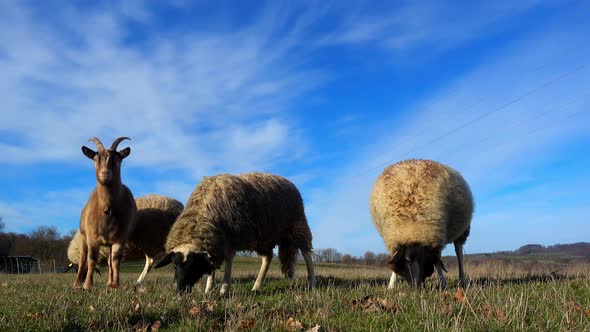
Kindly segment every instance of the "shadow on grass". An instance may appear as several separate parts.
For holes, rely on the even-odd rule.
[[[544,283],[560,281],[569,281],[577,279],[576,277],[563,275],[558,273],[553,272],[544,274],[528,275],[521,277],[503,278],[485,277],[481,277],[473,279],[470,282],[471,285],[477,285],[482,287],[486,287],[502,285],[517,285],[531,283]]]

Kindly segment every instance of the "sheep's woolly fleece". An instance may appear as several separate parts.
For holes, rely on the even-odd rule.
[[[260,253],[272,253],[272,248],[280,241],[286,240],[302,250],[311,250],[312,237],[305,217],[302,199],[298,190],[291,182],[282,177],[263,173],[248,173],[237,175],[223,174],[211,177],[205,177],[189,197],[186,207],[173,226],[166,244],[166,251],[170,252],[181,245],[192,244],[197,248],[210,254],[214,264],[217,268],[224,256],[225,245],[229,245],[234,250],[255,250]]]
[[[163,252],[167,236],[176,219],[181,213],[184,207],[182,203],[172,198],[160,195],[150,194],[136,199],[137,211],[135,228],[130,235],[128,243],[137,247],[151,257],[154,257]]]
[[[378,178],[371,192],[370,205],[370,210],[375,226],[383,238],[388,250],[393,254],[400,245],[420,244],[443,248],[445,244],[456,240],[470,228],[470,223],[473,210],[473,199],[469,187],[461,175],[456,171],[449,167],[433,161],[425,160],[409,160],[397,163],[386,168]]]

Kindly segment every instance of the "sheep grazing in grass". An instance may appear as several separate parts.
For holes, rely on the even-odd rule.
[[[273,256],[273,248],[278,245],[282,272],[289,278],[293,278],[297,250],[300,250],[306,262],[309,286],[313,287],[315,280],[311,258],[312,236],[305,216],[302,198],[296,187],[285,178],[269,174],[254,172],[235,176],[227,174],[205,177],[190,196],[184,210],[172,227],[166,243],[166,256],[155,266],[158,268],[174,262],[176,287],[179,293],[190,292],[194,284],[205,274],[209,275],[205,292],[209,292],[213,286],[214,272],[224,262],[224,277],[220,292],[222,295],[228,293],[231,282],[231,267],[236,251],[247,250],[256,251],[262,258],[261,268],[252,290],[259,290],[267,272]]]
[[[461,287],[466,287],[463,262],[463,246],[469,234],[474,204],[469,186],[458,172],[449,167],[430,160],[409,160],[399,162],[386,168],[378,178],[372,190],[370,200],[370,211],[375,226],[383,238],[387,248],[392,255],[389,265],[393,271],[388,288],[393,289],[397,275],[404,277],[411,286],[423,286],[425,279],[433,274],[435,266],[441,280],[441,286],[446,287],[446,280],[442,270],[446,271],[441,260],[441,252],[447,243],[453,242],[458,261],[460,282]]]
[[[115,289],[119,286],[119,267],[126,241],[134,226],[136,211],[136,205],[132,193],[121,181],[121,163],[130,153],[129,147],[119,151],[116,150],[120,142],[130,138],[120,137],[114,141],[109,149],[105,149],[99,139],[95,138],[88,139],[97,145],[98,151],[94,151],[85,146],[81,146],[83,154],[94,161],[97,186],[92,192],[81,214],[80,223],[80,231],[84,237],[85,245],[81,245],[80,256],[80,266],[73,287],[78,288],[83,281],[83,289],[89,289],[93,283],[93,274],[98,261],[100,246],[106,246],[110,248],[110,253],[108,261],[108,287]]]
[[[177,217],[182,213],[184,207],[182,203],[174,199],[160,195],[150,194],[136,199],[137,212],[135,229],[131,234],[129,238],[129,243],[145,254],[146,263],[144,268],[136,283],[139,284],[144,280],[154,263],[154,259],[157,255],[165,253],[165,245],[168,234]]]

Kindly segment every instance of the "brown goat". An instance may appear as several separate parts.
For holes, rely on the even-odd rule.
[[[85,146],[81,148],[84,155],[93,160],[96,172],[97,186],[92,192],[81,214],[80,223],[80,231],[84,237],[84,245],[80,249],[80,266],[73,287],[77,289],[84,280],[83,289],[89,289],[93,283],[93,275],[98,259],[100,246],[106,246],[110,248],[110,254],[108,262],[108,287],[116,289],[119,284],[119,267],[126,241],[134,227],[137,208],[131,191],[122,183],[120,170],[122,160],[130,154],[130,147],[118,151],[116,150],[120,142],[130,138],[120,137],[116,139],[108,150],[104,148],[100,140],[94,137],[89,139],[97,145],[98,151],[96,152]]]

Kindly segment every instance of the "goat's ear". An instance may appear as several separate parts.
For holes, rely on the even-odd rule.
[[[155,265],[154,268],[157,269],[170,264],[175,253],[174,252],[170,252],[165,255],[160,262]]]
[[[130,147],[126,147],[128,148],[123,149],[118,152],[121,156],[122,160],[123,159],[130,155],[131,150]]]
[[[82,146],[81,149],[84,155],[88,157],[90,159],[94,159],[94,158],[97,153],[91,149],[85,146]]]

